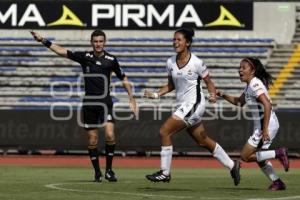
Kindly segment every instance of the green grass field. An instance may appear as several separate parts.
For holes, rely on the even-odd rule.
[[[79,200],[83,199],[88,200],[98,199],[112,200],[165,199],[237,199],[257,200],[274,199],[278,199],[282,200],[289,199],[300,199],[300,170],[293,169],[289,172],[285,173],[280,169],[276,170],[288,186],[287,191],[271,192],[265,190],[270,184],[259,169],[242,169],[241,173],[242,178],[240,186],[234,186],[227,170],[223,169],[174,169],[172,172],[172,181],[169,183],[150,183],[144,177],[146,173],[150,173],[156,171],[153,169],[131,169],[119,168],[115,170],[119,178],[118,183],[110,183],[105,181],[101,183],[93,183],[89,181],[93,175],[91,168],[80,168],[76,167],[68,168],[55,167],[51,168],[47,167],[22,167],[0,166],[0,200],[7,200]]]

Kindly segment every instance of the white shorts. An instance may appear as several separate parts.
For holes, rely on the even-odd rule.
[[[180,118],[182,120],[188,125],[186,126],[192,126],[202,121],[202,117],[204,113],[205,109],[205,100],[204,95],[201,95],[201,101],[198,103],[184,102],[177,106],[175,111],[173,114]]]
[[[252,146],[256,148],[268,149],[272,143],[273,140],[277,134],[279,127],[279,123],[275,113],[272,113],[270,118],[268,130],[269,130],[269,134],[270,140],[268,141],[264,141],[262,144],[262,132],[260,128],[254,128],[253,134],[252,134],[248,140],[248,143]]]

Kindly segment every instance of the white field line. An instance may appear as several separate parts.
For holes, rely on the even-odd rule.
[[[272,198],[254,198],[244,199],[247,200],[289,200],[298,199],[299,200],[300,198],[300,196],[286,196],[288,197],[284,197]]]
[[[221,197],[204,197],[184,196],[163,195],[148,194],[142,193],[117,192],[110,191],[88,190],[65,188],[62,186],[66,185],[73,184],[71,185],[78,184],[76,185],[85,184],[96,184],[94,183],[51,183],[53,184],[48,184],[44,186],[51,189],[73,192],[94,193],[110,194],[125,195],[131,196],[146,197],[160,198],[175,199],[191,199],[195,198],[199,200],[203,199],[209,200],[209,199],[213,200],[224,199],[245,200],[291,200],[300,199],[300,196],[292,196],[273,198],[247,198]],[[125,183],[131,183],[129,182],[131,181],[127,182]]]
[[[159,197],[163,198],[180,199],[190,199],[194,197],[192,196],[181,196],[163,195],[157,195],[141,193],[133,193],[123,192],[105,191],[96,191],[90,190],[72,189],[62,187],[63,185],[72,184],[83,184],[85,183],[55,183],[51,184],[48,184],[44,186],[51,189],[54,189],[63,191],[80,192],[89,193],[93,193],[112,194],[127,195],[131,196],[148,197],[152,197],[156,198]],[[88,184],[89,183],[87,183],[84,184]],[[91,183],[90,184],[94,184],[92,183]]]

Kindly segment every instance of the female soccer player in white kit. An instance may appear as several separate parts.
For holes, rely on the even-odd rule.
[[[193,31],[188,29],[182,28],[174,32],[173,46],[177,55],[170,58],[167,61],[168,83],[155,93],[146,90],[144,96],[151,99],[159,98],[161,96],[174,90],[176,91],[176,101],[177,105],[176,110],[164,123],[160,129],[161,145],[161,170],[150,175],[146,175],[147,179],[154,182],[169,182],[171,178],[170,172],[173,148],[172,143],[171,136],[176,133],[185,128],[191,137],[195,140],[198,145],[206,148],[226,167],[230,170],[235,185],[239,184],[240,178],[239,170],[240,166],[239,161],[232,161],[221,146],[206,135],[202,121],[202,117],[205,110],[205,98],[202,92],[201,80],[204,80],[210,94],[209,101],[215,103],[216,101],[216,92],[215,87],[209,76],[208,70],[205,64],[197,56],[190,52],[190,48],[192,43]]]
[[[289,168],[289,162],[286,148],[279,148],[275,150],[268,150],[279,129],[279,123],[275,113],[272,108],[272,103],[268,93],[268,87],[272,82],[272,77],[265,69],[259,59],[253,58],[244,58],[240,64],[239,72],[240,80],[246,83],[246,87],[240,97],[233,97],[221,91],[216,92],[218,96],[222,97],[229,102],[238,106],[248,105],[251,111],[254,124],[252,134],[245,145],[241,153],[241,159],[246,162],[257,162],[264,174],[273,182],[268,189],[273,191],[280,190],[285,190],[286,186],[279,177],[275,173],[271,163],[268,159],[278,158],[287,172]]]

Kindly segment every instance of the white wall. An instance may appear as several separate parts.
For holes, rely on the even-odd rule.
[[[254,30],[248,31],[196,31],[196,37],[211,38],[220,38],[224,37],[235,38],[273,38],[277,43],[284,44],[290,43],[292,39],[295,29],[295,20],[296,16],[295,11],[295,3],[279,2],[254,2]],[[136,36],[149,37],[172,37],[173,31],[123,31],[106,31],[108,37],[132,37]],[[89,37],[92,30],[77,30],[67,31],[69,30],[61,31],[54,30],[42,31],[38,31],[43,35],[47,37],[52,37],[64,39],[67,38],[89,40]],[[0,30],[0,37],[30,37],[28,30]]]
[[[213,33],[206,31],[199,31],[197,35],[199,37],[211,37],[212,35],[216,37],[227,37],[240,38],[238,37],[246,38],[250,37],[251,38],[273,38],[278,43],[283,44],[290,43],[292,39],[295,30],[296,22],[295,23],[296,16],[296,12],[295,3],[289,3],[259,2],[255,2],[254,5],[254,25],[253,30],[249,31],[217,31],[219,32],[214,31]]]

